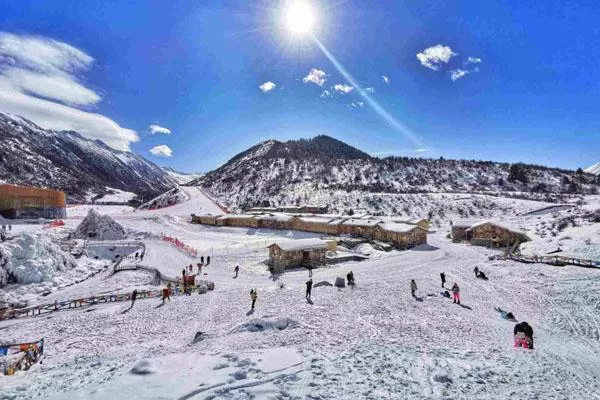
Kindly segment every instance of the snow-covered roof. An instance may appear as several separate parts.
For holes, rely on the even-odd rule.
[[[248,214],[227,214],[217,218],[218,220],[231,219],[252,219],[256,217],[256,216]]]
[[[304,239],[292,240],[288,241],[276,242],[267,247],[278,246],[281,250],[286,251],[297,251],[311,249],[323,249],[328,247],[327,242],[320,239],[312,238]]]
[[[453,227],[470,228],[475,225],[477,225],[482,223],[489,222],[486,220],[460,220],[456,221],[453,221],[452,225]]]
[[[271,220],[276,221],[287,222],[293,219],[293,217],[289,215],[283,214],[266,214],[264,215],[255,216],[257,220]]]
[[[402,223],[412,225],[416,225],[421,222],[425,221],[427,222],[429,221],[425,218],[413,218],[411,219],[393,219],[394,222]]]
[[[494,221],[488,220],[482,220],[470,221],[464,220],[466,221],[458,221],[452,226],[457,226],[463,228],[467,228],[467,230],[471,230],[486,224],[490,224],[514,233],[522,235],[528,237],[526,233],[520,230],[511,227]]]
[[[342,223],[342,225],[353,226],[357,226],[372,227],[382,222],[382,220],[378,219],[364,219],[352,218]]]
[[[389,222],[391,223],[381,223],[377,226],[384,230],[392,232],[396,232],[401,233],[409,232],[415,229],[421,229],[417,226],[412,224]]]
[[[315,223],[320,223],[327,224],[330,220],[331,219],[316,217],[306,217],[302,216],[297,218],[302,222]]]

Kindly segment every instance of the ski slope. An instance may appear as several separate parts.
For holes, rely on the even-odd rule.
[[[267,271],[257,263],[267,255],[266,250],[215,256],[204,271],[217,287],[206,295],[178,296],[162,307],[159,300],[139,300],[129,312],[122,314],[129,304],[113,304],[34,318],[0,323],[3,338],[14,341],[47,338],[45,362],[12,377],[0,376],[3,394],[21,399],[133,399],[206,399],[287,398],[338,399],[436,398],[503,399],[595,399],[600,397],[600,284],[599,271],[570,267],[561,268],[487,260],[495,251],[448,242],[443,229],[429,237],[429,245],[380,259],[315,270],[313,281],[332,281],[353,269],[358,285],[354,288],[314,287],[311,304],[304,299],[305,271],[289,271],[277,281],[270,280]],[[512,348],[512,323],[501,319],[493,307],[502,308],[531,323],[535,331],[536,349],[531,351]],[[175,272],[186,259],[178,258],[168,267],[170,257],[178,257],[162,244],[150,241],[145,261]],[[440,296],[439,272],[445,271],[449,285],[459,282],[464,308]],[[258,288],[257,309],[250,314],[249,288]],[[475,279],[472,270],[476,264],[491,278],[487,281]],[[135,375],[129,371],[141,361],[149,374]],[[416,279],[418,300],[411,297],[409,287],[410,279]],[[232,279],[235,263],[242,266],[238,279]],[[132,276],[130,281],[139,285],[141,277]],[[92,281],[85,284],[86,291],[97,284]],[[226,230],[234,237],[242,233]],[[195,344],[197,332],[203,332]]]

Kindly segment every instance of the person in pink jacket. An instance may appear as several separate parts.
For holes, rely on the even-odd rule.
[[[454,303],[460,304],[460,290],[458,284],[455,282],[452,287],[452,290]]]

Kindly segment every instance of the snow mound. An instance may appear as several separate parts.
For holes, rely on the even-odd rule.
[[[255,319],[249,322],[242,324],[235,328],[232,332],[234,333],[247,331],[250,332],[261,332],[269,330],[284,330],[290,328],[296,328],[300,326],[298,322],[289,318],[283,318],[270,321],[265,319]]]
[[[60,271],[72,269],[76,267],[75,259],[69,254],[63,251],[46,236],[39,233],[24,233],[11,240],[0,244],[0,287],[6,285],[10,277],[12,282],[24,284],[38,283],[50,280]]]
[[[153,374],[155,371],[152,365],[149,361],[145,360],[139,360],[133,367],[130,371],[131,374],[138,375],[146,375]]]
[[[127,233],[125,229],[111,217],[107,215],[102,215],[93,209],[90,209],[87,215],[76,229],[74,233],[75,238],[85,239],[106,240],[119,240],[124,239]]]

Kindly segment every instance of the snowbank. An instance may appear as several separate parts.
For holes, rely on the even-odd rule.
[[[124,239],[127,233],[126,229],[109,216],[99,214],[95,209],[90,209],[87,216],[82,221],[76,229],[74,233],[75,238],[85,239],[106,240],[119,240]]]
[[[58,271],[72,269],[76,266],[74,258],[69,254],[63,251],[46,236],[40,233],[23,233],[12,240],[0,244],[0,287],[8,284],[9,276],[18,283],[26,284],[31,283],[38,283],[52,279]]]

